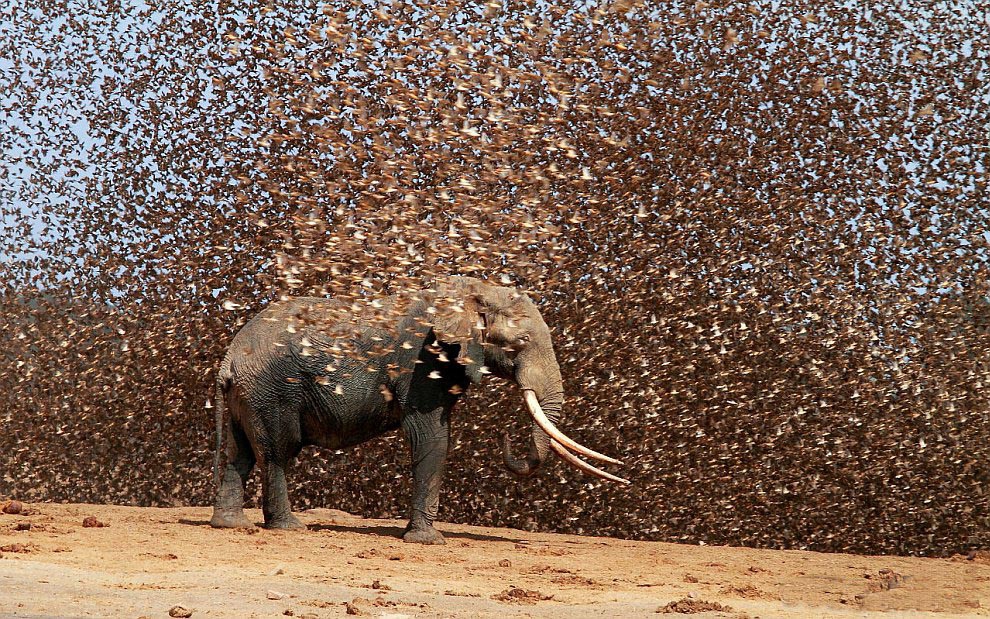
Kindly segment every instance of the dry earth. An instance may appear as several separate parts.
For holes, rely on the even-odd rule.
[[[313,510],[299,514],[309,531],[213,530],[206,524],[211,512],[206,508],[162,509],[91,505],[30,504],[22,514],[0,514],[0,617],[162,617],[185,616],[176,606],[192,611],[191,617],[340,617],[352,615],[398,619],[405,617],[645,617],[685,611],[695,617],[990,617],[990,554],[982,552],[952,559],[878,557],[721,547],[702,547],[440,524],[449,544],[441,547],[411,546],[397,539],[402,522],[390,520],[366,520],[333,510]],[[249,515],[260,521],[260,511]]]

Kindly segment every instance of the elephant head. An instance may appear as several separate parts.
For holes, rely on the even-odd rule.
[[[563,400],[562,380],[549,329],[535,304],[527,295],[513,288],[494,286],[471,277],[450,277],[439,282],[434,310],[433,327],[438,340],[447,343],[460,345],[459,362],[465,365],[473,381],[480,380],[481,374],[488,373],[513,381],[520,387],[526,407],[533,420],[528,454],[522,459],[513,458],[507,433],[502,436],[503,461],[508,470],[520,477],[533,475],[552,450],[573,466],[599,477],[628,484],[628,480],[607,473],[577,458],[577,454],[616,464],[621,462],[583,446],[563,434],[557,427]]]

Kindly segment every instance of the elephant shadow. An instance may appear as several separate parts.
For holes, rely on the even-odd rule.
[[[314,532],[328,531],[341,532],[347,532],[375,536],[401,539],[406,528],[400,526],[372,525],[366,526],[339,524],[308,524],[305,529]],[[489,542],[500,542],[517,544],[526,542],[521,538],[515,539],[499,536],[466,532],[442,531],[444,537],[452,539],[460,539]],[[189,526],[209,526],[209,520],[178,519],[178,524]]]
[[[401,538],[405,530],[404,526],[370,525],[365,526],[340,524],[309,524],[306,529],[316,532],[325,531],[346,532],[393,538]],[[449,539],[462,539],[489,542],[522,543],[523,539],[515,539],[499,536],[465,532],[450,531],[441,529],[443,536]]]

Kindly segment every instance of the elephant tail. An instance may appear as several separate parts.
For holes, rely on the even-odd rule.
[[[220,465],[223,446],[224,429],[226,406],[226,392],[229,387],[231,378],[228,364],[226,358],[218,373],[216,382],[215,401],[216,447],[214,458],[214,477],[217,489],[220,487],[221,477]]]

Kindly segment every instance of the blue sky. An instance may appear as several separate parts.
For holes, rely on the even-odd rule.
[[[130,79],[114,70],[136,63],[153,67],[154,61],[141,58],[169,57],[169,49],[153,49],[153,38],[145,36],[168,20],[183,21],[182,11],[164,13],[139,0],[123,0],[117,3],[66,3],[64,13],[37,8],[32,0],[15,0],[0,13],[0,127],[0,195],[3,235],[16,234],[16,224],[27,224],[37,238],[64,233],[58,221],[44,222],[52,204],[84,204],[86,184],[102,174],[90,152],[97,143],[89,123],[94,104],[109,90],[108,81]],[[772,32],[764,45],[769,59],[788,53],[788,36],[798,33],[820,48],[822,54],[837,53],[843,58],[833,66],[844,76],[910,67],[916,54],[950,64],[974,68],[985,87],[971,99],[973,106],[960,108],[952,100],[962,90],[964,75],[953,76],[951,83],[934,83],[924,74],[897,87],[910,86],[906,94],[912,113],[927,115],[922,105],[931,105],[930,117],[948,129],[952,121],[943,114],[946,109],[985,118],[990,104],[990,51],[967,34],[984,25],[990,30],[990,12],[985,4],[976,2],[896,2],[884,13],[898,18],[875,22],[870,5],[856,0],[821,9],[800,20],[784,1],[753,2]],[[891,136],[886,153],[896,153],[902,161],[896,164],[884,153],[861,164],[876,167],[875,182],[882,184],[892,165],[902,165],[916,181],[918,192],[960,187],[963,198],[985,190],[986,155],[990,146],[990,123],[983,135],[973,135],[970,152],[960,152],[951,166],[927,158],[940,147],[940,129],[919,131],[908,123],[900,135]],[[848,94],[862,106],[862,116],[853,117],[860,127],[850,127],[848,118],[834,116],[830,121],[833,131],[873,131],[882,120],[883,110],[871,109],[869,89],[863,87]],[[156,90],[169,85],[145,84],[139,99],[116,98],[124,120],[115,133],[133,140],[142,136],[126,123],[132,112],[154,101]],[[861,25],[847,31],[843,42],[832,50],[829,36],[833,19],[859,15]],[[190,74],[203,72],[201,106],[211,106],[210,80],[203,67],[189,66]],[[673,3],[655,17],[676,19],[679,12],[693,10],[695,2]],[[160,191],[169,174],[148,157],[148,172],[159,177],[155,189]],[[690,45],[680,50],[675,42],[671,45],[676,58],[688,64],[696,59]],[[770,70],[771,59],[754,68],[749,87],[761,89],[760,71]],[[937,212],[933,220],[916,222],[912,235],[940,225]],[[0,260],[21,259],[26,254],[9,253],[0,246]],[[911,204],[888,206],[910,219]],[[814,181],[817,173],[812,157],[805,173]],[[127,148],[153,148],[153,144],[131,141]],[[973,222],[988,221],[987,213],[974,213]],[[931,166],[936,163],[947,173],[932,175]],[[723,126],[722,131],[747,131],[746,127]],[[242,25],[247,15],[227,13]],[[670,97],[677,93],[656,90],[655,97]],[[870,86],[875,89],[891,86],[880,80]],[[855,230],[859,222],[854,218],[844,222]],[[875,47],[880,40],[887,46],[882,53]],[[649,154],[662,164],[663,153]],[[118,10],[106,11],[108,4],[115,4]],[[738,32],[743,39],[753,33]],[[976,184],[982,175],[985,186]],[[990,229],[983,234],[990,241]]]

